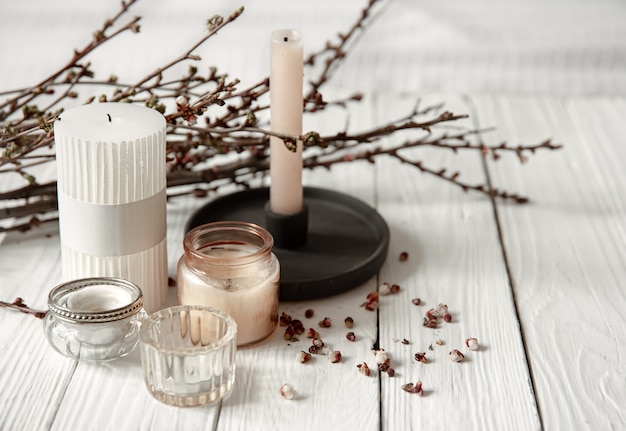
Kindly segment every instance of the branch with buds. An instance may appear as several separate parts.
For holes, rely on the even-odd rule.
[[[442,106],[416,107],[404,117],[368,130],[352,133],[345,130],[324,136],[312,130],[298,137],[269,131],[262,119],[268,112],[269,77],[242,88],[240,81],[212,66],[204,76],[196,65],[202,61],[196,52],[208,40],[215,37],[220,30],[236,21],[243,12],[241,7],[227,17],[215,16],[207,20],[207,32],[180,55],[134,83],[125,82],[117,76],[98,81],[88,58],[97,48],[122,34],[139,32],[140,17],[126,18],[127,13],[138,0],[122,1],[119,11],[102,25],[83,48],[75,50],[67,64],[34,86],[0,93],[6,100],[0,103],[0,175],[19,175],[25,182],[24,186],[0,193],[0,218],[18,218],[27,220],[16,224],[9,230],[27,230],[42,223],[56,220],[56,181],[39,182],[33,173],[33,167],[55,161],[53,122],[66,107],[64,103],[97,86],[111,88],[110,94],[90,94],[83,103],[120,102],[143,104],[164,114],[167,121],[168,198],[190,193],[202,196],[228,185],[251,187],[253,181],[269,170],[269,136],[279,136],[291,150],[298,139],[304,142],[303,168],[310,169],[361,160],[374,163],[380,157],[391,157],[468,191],[476,191],[490,197],[525,203],[529,198],[517,194],[491,188],[488,184],[469,184],[462,180],[460,172],[448,173],[446,169],[432,169],[422,160],[416,160],[405,154],[407,149],[423,146],[460,151],[474,151],[497,160],[505,153],[512,153],[522,162],[539,150],[555,150],[561,147],[549,140],[533,145],[509,146],[506,142],[492,147],[475,142],[474,137],[487,131],[456,128],[452,134],[444,126],[468,117],[444,110]],[[347,109],[364,98],[359,92],[340,100],[325,101],[322,90],[342,61],[354,48],[359,35],[367,29],[381,0],[369,0],[354,24],[305,60],[309,82],[303,98],[303,114],[312,116],[335,105]],[[399,143],[382,145],[385,138],[401,133],[411,137]],[[181,75],[174,72],[182,64],[188,64],[188,70]],[[227,157],[237,152],[238,158]]]

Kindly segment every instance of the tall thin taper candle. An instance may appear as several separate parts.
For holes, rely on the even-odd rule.
[[[58,204],[63,276],[66,280],[100,276],[118,277],[134,282],[143,290],[145,308],[150,313],[163,307],[167,286],[165,134],[165,119],[159,112],[142,106],[126,103],[95,103],[74,108],[61,114],[54,127],[58,170]]]
[[[302,134],[303,90],[303,50],[302,35],[294,30],[277,30],[272,33],[270,48],[270,96],[271,130],[279,133],[283,133],[297,136]],[[285,147],[283,140],[275,137],[270,137],[270,207],[271,211],[278,214],[289,215],[299,213],[303,208],[302,173],[302,141],[297,141],[297,150],[295,154]]]

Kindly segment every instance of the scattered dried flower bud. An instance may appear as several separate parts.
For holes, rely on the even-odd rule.
[[[408,252],[404,251],[402,252],[401,252],[399,256],[399,260],[400,262],[404,262],[408,260],[409,254]]]
[[[411,302],[415,305],[416,305],[416,306],[421,304],[421,299],[419,298],[413,298]]]
[[[308,351],[312,354],[321,354],[322,352],[323,347],[320,347],[313,345],[309,347]]]
[[[435,311],[435,316],[440,317],[444,317],[448,312],[448,307],[446,304],[440,303],[439,303],[436,308]]]
[[[346,334],[346,336],[347,340],[353,342],[356,340],[356,336],[354,332],[351,331]]]
[[[394,377],[395,375],[395,370],[393,368],[389,367],[386,371],[389,377]]]
[[[370,369],[366,362],[361,363],[363,364],[358,364],[357,367],[360,373],[366,376],[370,376],[371,374]]]
[[[438,339],[434,342],[438,345],[441,346],[445,345],[445,341],[440,339]]]
[[[415,354],[415,360],[419,362],[426,363],[428,363],[428,360],[425,352],[419,352]]]
[[[375,351],[375,360],[380,369],[382,365],[385,371],[388,367],[391,361],[391,359],[388,353],[383,349],[380,349]]]
[[[307,309],[305,312],[305,316],[306,318],[310,318],[313,317],[314,313],[314,310],[312,309]]]
[[[317,331],[313,328],[309,328],[307,332],[307,338],[319,338],[320,335],[318,331]]]
[[[468,348],[473,351],[478,350],[479,346],[478,340],[476,338],[472,337],[466,339],[465,343]]]
[[[312,356],[310,353],[302,351],[301,351],[296,354],[296,360],[300,363],[305,363],[309,361],[312,357]]]
[[[285,329],[284,334],[283,336],[285,340],[290,340],[294,337],[295,333],[295,331],[292,326],[287,326]]]
[[[379,295],[378,291],[373,291],[368,294],[366,298],[366,302],[362,303],[361,306],[365,308],[365,309],[369,311],[373,311],[377,309],[378,307],[379,299]]]
[[[450,323],[452,319],[452,317],[450,313],[445,313],[443,316],[443,320],[448,323]]]
[[[293,387],[289,384],[283,384],[280,388],[279,393],[280,391],[280,394],[283,399],[290,400],[294,398],[296,394],[296,392]]]
[[[286,326],[290,323],[292,319],[291,316],[283,312],[279,318],[280,326]]]
[[[296,334],[301,335],[305,330],[303,323],[299,320],[292,320],[291,325],[293,328]]]
[[[318,325],[323,328],[327,328],[332,326],[332,322],[331,318],[327,317],[326,316],[323,320],[319,321]]]
[[[437,318],[433,317],[431,318],[425,317],[423,321],[423,326],[433,329],[437,327]]]
[[[379,302],[379,294],[377,291],[373,291],[369,293],[366,298],[368,302]]]
[[[402,344],[406,345],[410,344],[409,339],[408,341],[405,337],[401,342]]]
[[[378,289],[379,294],[383,296],[389,295],[391,292],[391,288],[389,283],[385,282],[381,284]]]
[[[342,356],[340,351],[335,350],[331,350],[327,353],[327,357],[331,363],[336,363],[340,361]]]
[[[408,383],[401,386],[401,387],[404,391],[422,396],[423,394],[422,383],[423,382],[419,381],[414,384],[412,383]]]
[[[322,339],[320,338],[314,338],[312,341],[312,345],[320,348],[324,346],[324,343]]]
[[[449,353],[449,357],[451,361],[456,362],[461,362],[464,358],[464,356],[459,350],[455,349],[450,352]]]
[[[400,290],[400,286],[397,284],[392,284],[390,290],[391,288],[391,293],[394,294],[398,293]]]
[[[366,302],[368,303],[364,303],[363,306],[366,310],[371,311],[375,311],[378,307],[378,302]]]
[[[430,319],[435,319],[438,317],[436,313],[435,309],[432,308],[428,310],[425,315],[425,318]]]
[[[354,326],[354,322],[353,318],[348,316],[348,317],[345,318],[344,322],[346,327],[351,328]]]

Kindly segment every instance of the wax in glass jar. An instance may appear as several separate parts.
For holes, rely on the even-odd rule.
[[[178,268],[178,296],[180,305],[200,305],[224,311],[234,318],[238,326],[237,341],[238,346],[246,346],[260,341],[268,337],[278,325],[278,311],[280,270],[278,260],[272,251],[273,241],[271,234],[261,227],[251,223],[239,222],[214,222],[194,228],[186,236],[183,244],[185,252],[179,261]]]

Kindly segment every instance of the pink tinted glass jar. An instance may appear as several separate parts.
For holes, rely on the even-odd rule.
[[[268,337],[276,329],[278,322],[280,268],[278,260],[272,251],[274,242],[270,232],[253,223],[224,221],[205,224],[197,227],[188,232],[183,241],[184,253],[179,261],[177,278],[179,304],[184,305],[200,305],[221,310],[229,314],[238,323],[237,346],[244,346],[256,343]]]

